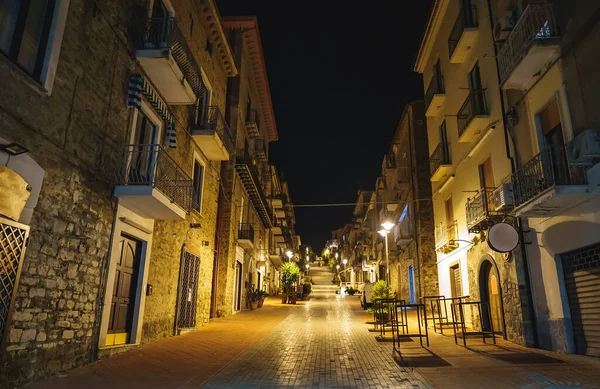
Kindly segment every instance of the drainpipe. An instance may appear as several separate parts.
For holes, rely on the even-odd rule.
[[[531,291],[530,265],[524,239],[523,222],[521,218],[517,217],[517,230],[519,235],[521,254],[523,261],[523,268],[525,275],[527,302],[529,306],[530,319],[532,324],[533,347],[537,347],[538,343],[537,322],[533,299]],[[503,117],[503,124],[506,154],[511,164],[511,172],[515,174],[516,168],[515,158],[511,155],[509,139],[509,130],[504,119],[505,112],[505,94],[501,86],[502,81],[500,76],[499,67],[496,66],[498,84],[499,86],[501,109]],[[487,0],[490,27],[490,31],[494,31],[492,7],[492,0]],[[494,56],[497,62],[498,50],[496,44],[494,42]]]

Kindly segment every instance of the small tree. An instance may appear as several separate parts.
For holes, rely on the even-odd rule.
[[[285,262],[282,266],[280,270],[281,278],[281,282],[284,287],[284,294],[288,296],[291,291],[291,286],[295,284],[298,280],[300,272],[299,267],[293,262]]]
[[[373,303],[373,305],[367,309],[367,312],[374,313],[372,312],[381,313],[381,308],[377,307],[376,309],[374,302],[377,299],[381,299],[390,298],[390,294],[386,287],[385,281],[380,280],[375,283],[371,295],[371,300]]]

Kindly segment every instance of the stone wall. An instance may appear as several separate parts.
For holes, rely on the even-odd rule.
[[[2,55],[0,59],[0,137],[27,146],[30,155],[46,173],[31,223],[30,240],[22,267],[21,278],[6,335],[5,349],[1,350],[0,387],[12,388],[92,361],[97,351],[104,281],[112,275],[106,273],[112,225],[116,208],[112,198],[114,172],[118,165],[119,145],[125,144],[129,128],[130,109],[126,106],[129,74],[137,71],[129,44],[134,12],[145,6],[147,1],[123,2],[113,0],[99,5],[90,0],[71,0],[53,89],[50,95]],[[147,299],[142,341],[146,342],[173,334],[180,257],[183,243],[201,257],[197,325],[207,324],[210,301],[220,163],[206,162],[202,214],[193,213],[181,222],[156,222],[148,281],[154,288],[154,294]],[[224,110],[227,74],[217,50],[210,56],[205,50],[208,33],[204,28],[203,8],[186,1],[173,1],[184,32],[191,34],[190,44],[213,88],[213,102]],[[174,109],[178,119],[178,148],[168,153],[191,175],[193,151],[199,151],[185,132],[188,115],[187,106]],[[200,229],[190,229],[190,223],[201,223]]]

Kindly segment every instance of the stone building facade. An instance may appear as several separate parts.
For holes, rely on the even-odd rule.
[[[250,291],[257,289],[266,290],[269,294],[277,293],[275,285],[278,276],[276,270],[281,263],[281,254],[270,256],[270,250],[281,231],[276,213],[284,208],[281,200],[273,202],[276,193],[271,193],[274,168],[268,164],[269,142],[277,141],[277,132],[256,17],[234,17],[222,19],[239,74],[229,80],[226,117],[231,126],[237,144],[236,156],[223,164],[222,187],[220,195],[219,230],[219,248],[215,264],[212,295],[212,317],[225,316],[249,307],[247,296]]]
[[[29,185],[23,211],[11,220],[0,218],[3,231],[29,231],[29,241],[18,269],[1,277],[13,280],[14,294],[4,284],[2,302],[12,308],[3,318],[0,378],[3,387],[15,387],[95,360],[100,357],[208,323],[215,244],[221,161],[236,153],[222,114],[226,108],[227,79],[238,73],[212,0],[196,3],[178,0],[97,3],[85,0],[58,0],[53,11],[46,11],[47,36],[41,38],[47,50],[12,58],[11,54],[25,48],[2,48],[0,61],[0,131],[1,145],[23,145],[29,152],[12,156],[0,151],[4,174],[16,174]],[[0,199],[0,213],[10,216],[11,205],[5,197]],[[2,192],[20,190],[14,181],[2,181]],[[160,67],[170,59],[172,74]]]
[[[429,159],[424,101],[415,101],[406,105],[388,153],[384,162],[382,174],[386,179],[386,198],[387,212],[380,224],[385,220],[389,220],[395,224],[388,237],[390,253],[390,286],[400,299],[417,303],[421,296],[435,296],[439,294],[438,286],[437,265],[434,243],[433,209],[431,205],[431,188],[429,177],[428,161]]]
[[[429,159],[435,229],[435,249],[437,253],[439,294],[459,301],[480,302],[484,312],[491,311],[482,318],[486,332],[492,330],[517,343],[531,343],[531,320],[528,311],[528,287],[527,276],[519,250],[515,250],[509,257],[498,254],[487,245],[486,239],[490,226],[506,220],[503,205],[494,203],[494,192],[510,174],[513,162],[507,153],[504,114],[496,61],[489,60],[496,55],[495,39],[491,26],[489,2],[485,0],[460,1],[436,0],[433,5],[428,24],[413,69],[424,76],[425,110],[430,155]],[[474,305],[464,306],[467,325],[480,329],[480,318]],[[499,27],[498,33],[503,33],[505,27]]]

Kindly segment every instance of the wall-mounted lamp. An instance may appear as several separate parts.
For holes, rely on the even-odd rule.
[[[28,153],[30,150],[23,146],[19,144],[15,143],[10,143],[8,144],[0,144],[0,151],[4,152],[10,155],[11,156],[15,156],[23,154]]]

